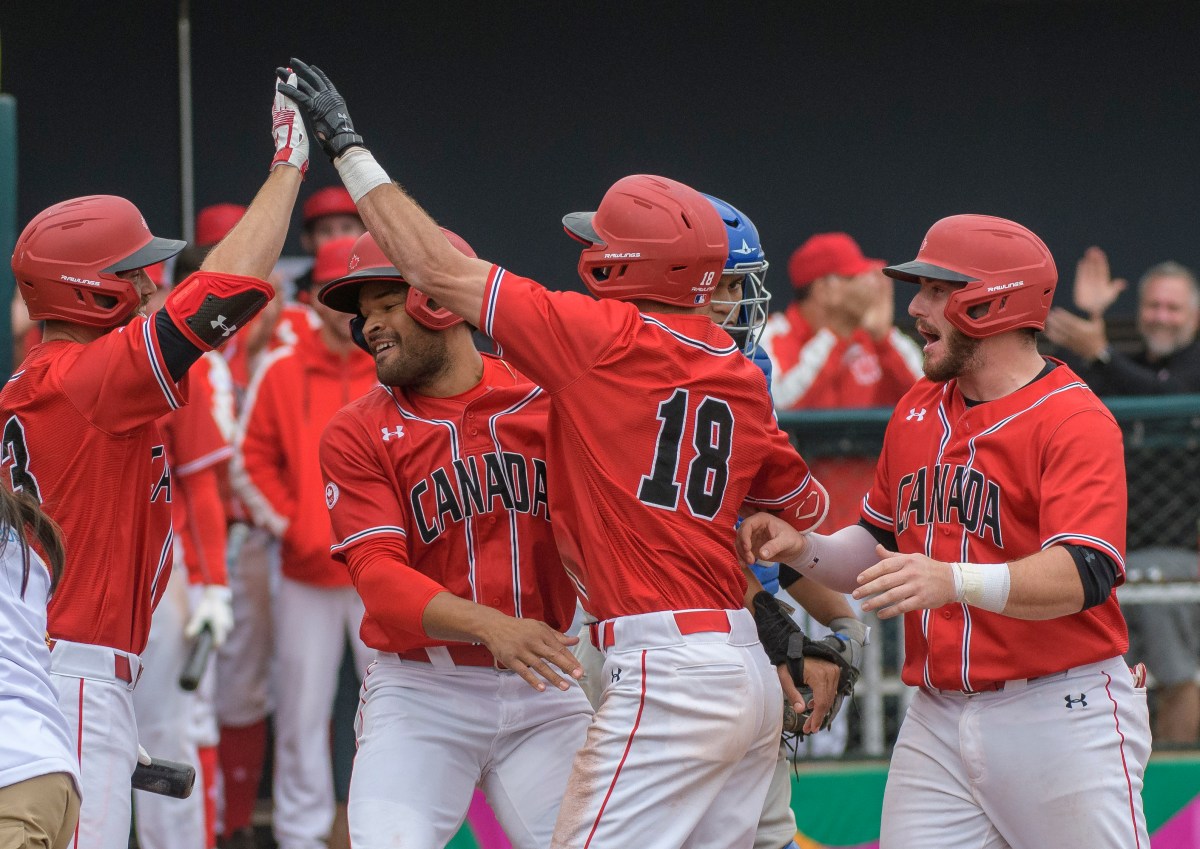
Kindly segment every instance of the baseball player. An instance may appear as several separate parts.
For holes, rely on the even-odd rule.
[[[800,531],[813,529],[826,514],[826,495],[776,424],[761,375],[703,311],[729,254],[724,225],[714,209],[697,191],[670,179],[640,174],[619,180],[606,194],[597,212],[567,215],[563,224],[583,243],[578,272],[598,301],[576,293],[554,292],[482,260],[465,257],[451,246],[432,220],[392,181],[363,146],[339,94],[320,71],[293,60],[302,88],[283,84],[282,90],[304,103],[318,135],[385,254],[411,285],[478,326],[550,396],[547,445],[547,491],[558,549],[584,606],[600,619],[592,637],[606,655],[602,703],[574,764],[550,846],[749,846],[776,760],[781,723],[781,681],[763,660],[744,573],[737,566],[731,529],[742,504],[780,510]],[[713,805],[726,788],[739,794],[745,805]],[[563,680],[543,662],[538,670],[554,684]],[[804,701],[793,688],[789,695],[803,709]]]
[[[362,635],[379,653],[363,684],[349,806],[351,841],[357,849],[398,846],[433,849],[446,845],[465,818],[475,787],[482,787],[513,846],[526,849],[548,845],[574,753],[582,744],[592,711],[580,688],[533,690],[519,676],[548,645],[571,665],[561,632],[570,624],[575,594],[554,546],[547,495],[546,394],[502,360],[475,350],[470,326],[408,285],[367,233],[356,242],[346,275],[320,289],[319,303],[351,315],[356,342],[373,353],[381,386],[336,414],[322,439],[321,456],[337,557],[347,564],[366,607]],[[446,234],[468,257],[475,254],[460,237]]]
[[[330,528],[317,452],[321,432],[339,408],[366,393],[376,382],[371,357],[354,345],[344,316],[320,305],[321,331],[267,354],[250,387],[240,421],[231,482],[257,524],[280,539],[280,579],[274,599],[272,680],[275,695],[274,834],[282,849],[317,849],[328,838],[335,811],[329,735],[313,731],[329,727],[339,670],[348,637],[362,677],[372,654],[357,634],[364,610],[344,566],[330,557]],[[344,272],[353,238],[328,241],[318,255],[318,269],[335,265]],[[340,263],[321,258],[327,254],[340,258]]]
[[[79,813],[80,783],[74,742],[49,675],[50,655],[45,639],[47,603],[63,572],[64,553],[60,534],[32,498],[0,488],[0,664],[5,672],[0,678],[0,725],[6,730],[0,748],[0,834],[4,834],[6,843],[15,835],[14,847],[37,846],[46,849],[65,849],[71,841]],[[47,564],[29,544],[28,531],[46,557]]]
[[[883,804],[881,847],[1116,847],[1149,846],[1140,793],[1150,745],[1145,689],[1125,665],[1126,627],[1113,590],[1124,578],[1126,487],[1121,432],[1107,409],[1066,365],[1038,354],[1034,333],[1043,328],[1057,279],[1052,255],[1036,235],[1015,222],[983,215],[958,215],[940,220],[929,230],[914,261],[884,269],[888,275],[920,286],[909,308],[922,337],[925,375],[901,400],[888,426],[873,486],[862,502],[862,521],[829,535],[800,536],[770,515],[750,516],[738,532],[742,557],[783,558],[794,570],[852,594],[882,618],[905,615],[904,682],[918,688],[894,748]]]
[[[261,310],[275,292],[262,280],[278,257],[307,158],[307,139],[293,103],[276,93],[273,119],[276,154],[272,170],[245,218],[208,257],[202,270],[173,289],[163,308],[146,316],[144,307],[156,287],[142,269],[180,251],[184,242],[154,238],[134,204],[114,196],[90,196],[57,203],[35,216],[19,237],[12,262],[15,279],[34,320],[46,320],[45,334],[0,393],[4,469],[11,489],[34,496],[61,527],[69,561],[49,609],[52,677],[79,756],[83,799],[75,846],[108,849],[127,846],[130,826],[130,780],[139,752],[132,701],[153,609],[165,589],[172,555],[171,506],[172,476],[156,419],[188,401],[187,369]]]
[[[757,228],[745,214],[722,200],[705,195],[724,221],[730,250],[721,276],[709,302],[709,315],[764,373],[770,386],[771,362],[758,343],[764,328],[770,296],[764,282],[769,267]],[[807,613],[820,623],[831,627],[845,645],[856,675],[861,664],[863,645],[867,642],[868,629],[858,620],[845,595],[812,581],[794,581],[785,588]],[[791,786],[787,745],[781,740],[778,758],[755,836],[754,849],[795,849],[796,821],[791,805]],[[830,661],[810,658],[805,660],[806,672],[822,682],[817,685],[835,689],[841,671]],[[756,563],[751,566],[765,587],[772,577]],[[832,716],[821,725],[824,730],[833,720]],[[835,703],[834,714],[842,702],[839,698]]]

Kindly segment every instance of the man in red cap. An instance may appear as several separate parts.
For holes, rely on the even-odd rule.
[[[771,316],[761,342],[773,362],[773,392],[778,410],[892,405],[920,374],[920,352],[916,345],[896,329],[893,322],[893,300],[891,283],[880,272],[885,262],[865,257],[855,240],[845,233],[819,233],[806,240],[792,255],[787,266],[796,297],[786,311]]]
[[[306,253],[316,257],[322,245],[333,239],[345,237],[357,237],[366,231],[353,200],[345,188],[341,186],[328,186],[317,190],[305,201],[302,208],[303,226],[300,236],[300,246]],[[310,269],[295,279],[296,298],[305,303],[311,303],[310,294],[314,281],[314,270]]]
[[[921,373],[921,353],[916,344],[893,325],[894,304],[892,282],[881,274],[884,261],[865,257],[855,240],[844,232],[814,234],[793,252],[787,267],[794,289],[794,300],[784,312],[770,316],[760,342],[772,363],[772,390],[777,410],[893,406]],[[840,525],[855,521],[858,505],[872,481],[873,457],[813,457],[812,469],[830,489],[830,521]]]

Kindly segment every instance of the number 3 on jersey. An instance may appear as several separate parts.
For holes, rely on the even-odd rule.
[[[5,423],[2,434],[3,450],[3,463],[9,465],[10,487],[13,492],[27,492],[41,504],[42,500],[37,480],[28,469],[28,453],[23,425],[16,416],[12,416]]]
[[[694,453],[688,465],[685,488],[685,499],[691,514],[712,520],[720,510],[729,476],[728,465],[731,451],[734,419],[729,405],[721,399],[706,397],[695,409],[692,443]],[[651,473],[642,476],[638,494],[638,499],[649,505],[672,510],[678,509],[680,484],[676,482],[689,404],[689,392],[677,388],[671,397],[659,404],[657,417],[661,423]]]

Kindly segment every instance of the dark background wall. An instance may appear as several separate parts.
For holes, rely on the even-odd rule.
[[[345,93],[356,123],[380,161],[443,223],[463,233],[483,255],[557,288],[577,288],[574,245],[559,230],[563,212],[594,208],[608,184],[625,173],[646,172],[669,175],[735,203],[757,222],[775,269],[769,278],[779,302],[787,301],[786,255],[814,230],[844,229],[856,235],[868,254],[894,260],[911,259],[927,226],[943,215],[973,210],[1015,218],[1044,236],[1069,284],[1076,258],[1091,243],[1108,249],[1116,274],[1134,278],[1151,263],[1169,258],[1200,266],[1195,209],[1200,180],[1200,4],[1171,2],[733,3],[458,3],[196,0],[191,3],[197,202],[248,201],[263,178],[272,149],[269,134],[271,70],[293,54],[322,66]],[[19,222],[64,197],[99,192],[123,194],[140,205],[155,233],[181,233],[175,2],[4,1],[0,6],[0,87],[18,97],[20,157]],[[318,150],[302,196],[337,177]]]

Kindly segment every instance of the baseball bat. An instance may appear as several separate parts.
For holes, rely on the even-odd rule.
[[[151,759],[151,763],[147,765],[139,762],[132,775],[131,782],[133,788],[165,796],[184,799],[191,795],[196,776],[196,769],[188,764],[162,759]]]
[[[213,635],[211,629],[206,625],[198,633],[185,663],[179,679],[179,686],[186,691],[193,691],[197,689],[206,669],[214,643]]]

